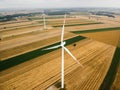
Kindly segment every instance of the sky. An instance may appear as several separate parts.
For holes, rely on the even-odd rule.
[[[120,0],[0,0],[0,9],[16,8],[63,8],[78,7],[111,7],[120,8]]]

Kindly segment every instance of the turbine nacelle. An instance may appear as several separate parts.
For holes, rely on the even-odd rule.
[[[63,42],[61,42],[61,46],[63,47],[66,43],[65,41]]]

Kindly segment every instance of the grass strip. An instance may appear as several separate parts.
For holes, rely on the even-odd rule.
[[[120,48],[118,47],[117,46],[115,53],[110,67],[107,73],[107,74],[104,79],[103,83],[101,85],[99,90],[110,90],[111,87],[116,75],[118,66],[120,65]]]
[[[60,44],[60,42],[57,42],[57,43],[44,47],[30,52],[16,56],[5,60],[0,62],[0,71],[4,70],[17,65],[27,61],[30,60],[34,59],[35,58],[43,55],[53,51],[57,49],[50,50],[43,50],[43,49],[54,46]],[[79,41],[84,39],[87,37],[77,36],[66,40],[65,39],[66,45],[66,46]],[[58,49],[60,48],[56,48]]]
[[[103,28],[97,29],[85,30],[75,31],[71,31],[71,32],[76,34],[89,33],[100,32],[107,31],[120,30],[120,27],[114,27],[112,28]]]
[[[100,24],[104,24],[100,22],[97,23],[91,23],[79,24],[71,24],[65,25],[66,27],[73,26],[78,26],[87,25]],[[62,25],[58,25],[56,26],[52,26],[55,27],[62,27]]]

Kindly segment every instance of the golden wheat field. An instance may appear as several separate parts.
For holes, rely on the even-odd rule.
[[[39,20],[25,21],[18,21],[17,23],[13,21],[4,23],[0,23],[0,33],[1,37],[0,44],[0,60],[2,64],[7,63],[6,66],[10,64],[11,66],[2,70],[1,69],[0,78],[0,90],[49,90],[50,85],[55,87],[56,82],[61,82],[61,48],[45,53],[40,49],[60,42],[61,32],[63,20],[64,19],[59,18],[57,19],[52,19],[46,20],[47,29],[43,30],[43,24],[42,19],[40,23]],[[66,90],[99,90],[100,87],[104,80],[111,65],[114,55],[115,51],[120,39],[120,30],[111,30],[100,32],[82,33],[80,33],[76,34],[71,32],[74,31],[83,31],[87,30],[90,31],[92,30],[101,28],[102,29],[107,28],[120,27],[120,23],[105,17],[101,17],[101,20],[97,21],[96,20],[95,18],[90,19],[86,16],[78,16],[76,19],[76,17],[66,19],[65,33],[65,37],[64,38],[68,44],[66,46],[83,66],[85,66],[83,68],[78,64],[65,52],[65,82]],[[19,63],[19,64],[14,65],[14,63],[12,60],[19,62],[18,60],[21,60],[23,59],[27,60]],[[37,56],[33,58],[30,57],[35,56],[29,53],[32,53],[37,55]],[[118,85],[114,83],[118,83],[117,80],[113,83],[118,86]],[[54,90],[59,90],[59,88],[55,88]],[[91,24],[92,23],[100,23],[98,24]],[[60,24],[60,27],[53,27],[55,26],[59,26]],[[77,37],[78,40],[73,39]],[[41,52],[34,52],[38,50]],[[38,54],[42,52],[42,55]],[[31,56],[25,56],[29,54]],[[79,38],[85,38],[83,39],[78,39]],[[77,25],[75,27],[75,24],[79,24]],[[86,25],[80,25],[82,24],[86,24]],[[87,25],[89,22],[90,24],[88,25]],[[69,25],[71,26],[66,26]]]

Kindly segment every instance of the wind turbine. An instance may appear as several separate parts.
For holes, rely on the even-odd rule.
[[[42,17],[43,15],[43,17],[44,29],[45,31],[46,27],[46,23],[45,16],[47,16],[43,13]]]
[[[61,71],[61,88],[64,88],[64,51],[65,51],[79,64],[80,64],[81,67],[83,67],[83,65],[79,63],[79,62],[72,54],[65,46],[66,42],[64,40],[64,30],[66,18],[66,13],[64,16],[64,20],[62,29],[61,38],[61,43],[62,44],[58,45],[48,48],[42,50],[46,50],[55,49],[61,47],[62,49],[62,58]]]

